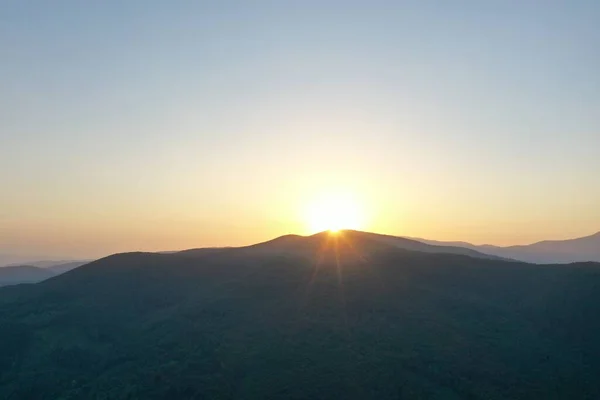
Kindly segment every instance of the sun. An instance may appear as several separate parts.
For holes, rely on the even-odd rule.
[[[364,214],[362,208],[356,198],[350,194],[346,193],[329,193],[315,198],[308,206],[306,212],[306,219],[309,230],[313,233],[324,231],[337,232],[344,229],[362,229]]]

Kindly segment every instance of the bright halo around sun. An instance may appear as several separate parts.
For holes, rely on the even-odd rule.
[[[344,193],[331,193],[315,198],[307,207],[306,217],[309,230],[313,233],[324,231],[337,232],[344,229],[361,229],[364,221],[364,214],[361,206],[355,197],[350,194]]]

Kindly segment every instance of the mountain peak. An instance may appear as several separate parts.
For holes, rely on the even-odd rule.
[[[321,254],[328,249],[335,250],[337,257],[355,258],[357,254],[368,254],[375,251],[394,250],[418,251],[424,253],[440,253],[464,255],[476,258],[501,259],[496,257],[473,250],[455,246],[439,246],[427,244],[414,240],[395,236],[348,229],[336,231],[322,231],[309,236],[291,235],[285,235],[277,238],[240,249],[248,251],[252,250],[273,253],[308,256],[312,257],[317,253]]]

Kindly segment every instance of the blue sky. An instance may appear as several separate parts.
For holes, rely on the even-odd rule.
[[[97,255],[113,251],[246,243],[304,228],[298,209],[315,194],[337,187],[360,193],[373,216],[365,229],[397,234],[507,244],[588,234],[600,230],[600,28],[600,3],[593,1],[547,1],[196,1],[4,1],[0,6],[0,245],[0,250],[34,254]]]

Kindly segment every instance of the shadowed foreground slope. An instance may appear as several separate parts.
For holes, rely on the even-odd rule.
[[[596,264],[576,264],[565,266],[543,266],[472,258],[460,255],[423,253],[403,250],[350,231],[336,237],[323,234],[308,237],[288,236],[250,247],[165,254],[134,253],[109,256],[39,284],[2,288],[0,296],[0,399],[202,399],[206,398],[375,399],[422,398],[464,399],[599,398],[600,342],[596,337],[600,324],[600,267]]]

